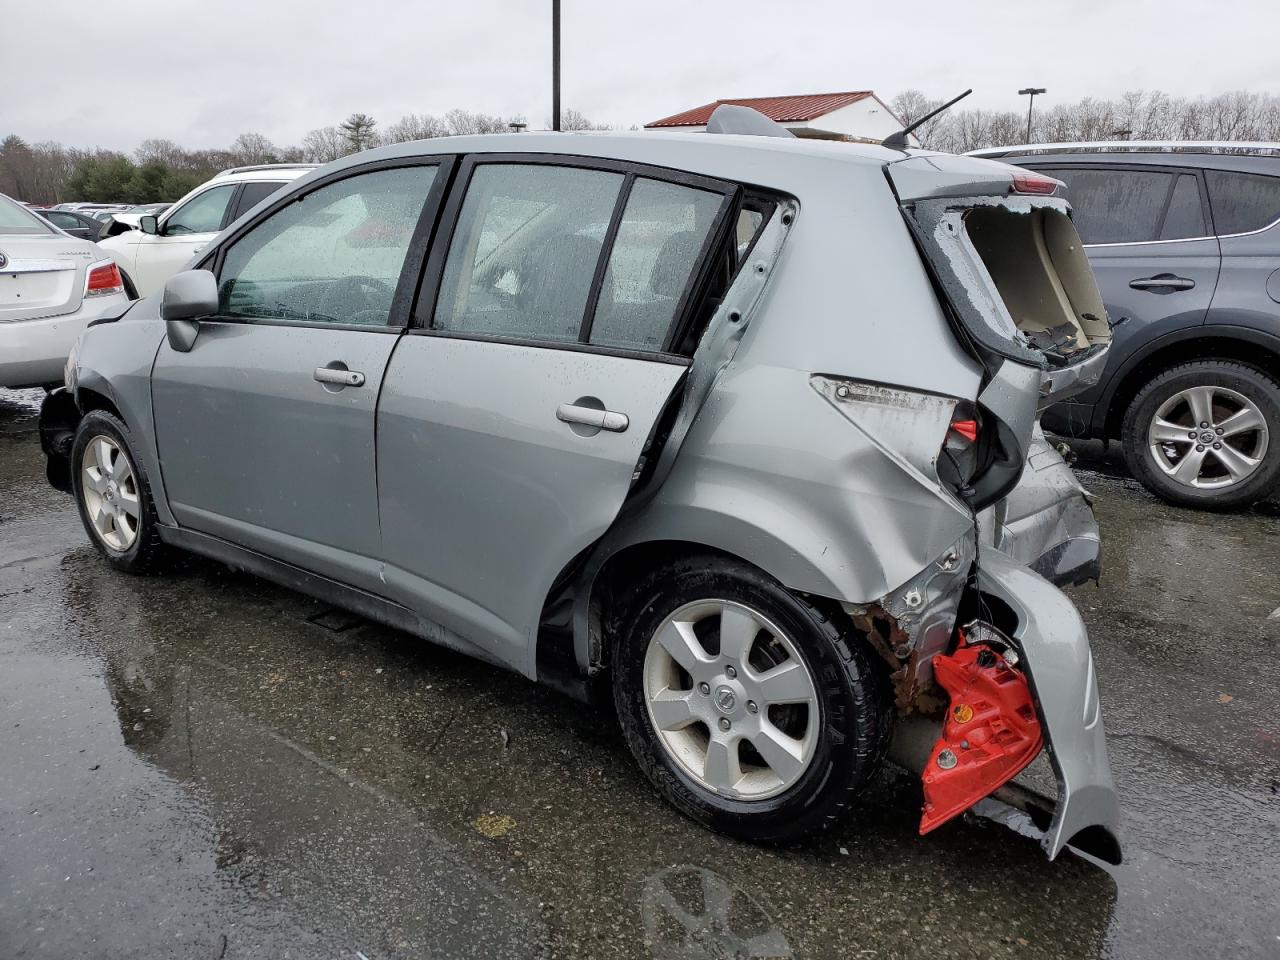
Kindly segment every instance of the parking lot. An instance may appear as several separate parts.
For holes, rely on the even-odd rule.
[[[918,838],[919,789],[905,776],[886,770],[855,816],[836,832],[798,846],[765,849],[717,837],[684,820],[655,795],[633,764],[611,718],[512,676],[199,559],[164,580],[116,574],[96,558],[69,498],[48,489],[34,426],[40,391],[0,392],[0,788],[0,957],[585,957],[1280,957],[1280,665],[1280,511],[1265,506],[1240,516],[1190,512],[1157,502],[1092,446],[1077,466],[1096,497],[1105,550],[1103,582],[1071,590],[1091,630],[1116,783],[1124,806],[1124,866],[1108,869],[1070,854],[1050,864],[1035,844],[1002,828],[967,818]]]

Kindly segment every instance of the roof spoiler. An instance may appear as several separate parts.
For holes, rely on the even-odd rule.
[[[713,111],[707,123],[706,132],[713,134],[732,134],[792,138],[795,136],[792,132],[756,110],[741,105],[722,104]]]

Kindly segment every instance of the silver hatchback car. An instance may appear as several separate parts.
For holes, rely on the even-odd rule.
[[[1068,843],[1117,862],[1117,814],[1087,634],[1073,605],[1052,583],[1097,574],[1097,531],[1085,498],[1056,453],[1037,438],[1037,410],[1097,378],[1110,328],[1057,181],[993,162],[917,151],[765,136],[649,133],[469,137],[396,144],[311,171],[222,232],[163,292],[86,331],[40,421],[52,482],[73,493],[92,542],[120,570],[160,570],[174,548],[213,557],[585,698],[610,690],[625,738],[646,776],[680,811],[735,837],[783,841],[841,818],[887,754],[921,775],[923,833],[968,809],[1019,822],[1053,857]],[[1047,748],[1058,790],[1013,781]]]

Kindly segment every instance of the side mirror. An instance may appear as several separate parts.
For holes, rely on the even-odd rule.
[[[154,235],[158,235],[158,218],[154,215],[142,215],[139,220],[139,229],[145,234]]]
[[[218,309],[217,281],[212,273],[206,270],[187,270],[174,275],[165,283],[160,306],[160,315],[166,324],[168,341],[173,349],[180,352],[189,352],[194,345],[199,329],[198,319],[216,314]]]

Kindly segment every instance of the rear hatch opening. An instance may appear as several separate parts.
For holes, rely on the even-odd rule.
[[[1066,202],[1053,197],[979,196],[963,198],[918,201],[907,208],[909,220],[951,306],[979,350],[1045,369],[1068,367],[1104,351],[1110,342],[1110,322]]]
[[[1013,323],[1028,344],[1042,353],[1051,366],[1062,366],[1079,360],[1109,344],[1111,335],[1107,315],[1078,234],[1069,216],[1063,210],[1041,206],[1019,211],[1000,204],[972,208],[961,214],[964,229]]]

